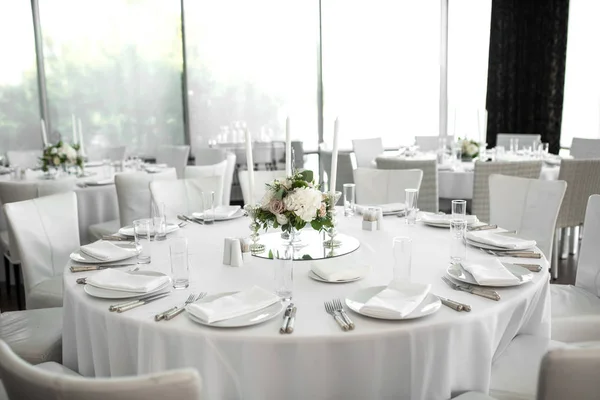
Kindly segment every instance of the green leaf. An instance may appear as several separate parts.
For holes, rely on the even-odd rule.
[[[285,189],[281,188],[275,193],[274,197],[278,200],[282,200],[284,192],[284,190]]]
[[[274,258],[272,250],[269,250],[268,257],[269,259],[273,259]]]
[[[300,174],[305,181],[310,182],[313,180],[313,171],[309,170],[305,170],[300,173]]]
[[[322,228],[322,224],[321,222],[317,220],[313,220],[312,222],[311,220],[311,227],[315,230],[320,231]]]
[[[305,260],[310,260],[314,259],[308,254],[306,254],[302,256],[302,259]]]

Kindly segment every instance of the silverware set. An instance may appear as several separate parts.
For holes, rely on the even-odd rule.
[[[440,296],[436,296],[441,300],[442,304],[458,312],[463,311],[470,312],[471,310],[471,306],[467,304],[462,303],[446,298]]]
[[[524,258],[539,259],[541,258],[541,254],[534,251],[528,250],[519,250],[521,251],[513,250],[500,250],[480,249],[489,254],[499,257],[505,257]]]
[[[105,269],[110,268],[119,268],[129,266],[137,265],[137,263],[125,263],[121,264],[105,264],[83,265],[72,265],[69,270],[73,273],[93,271]]]
[[[102,240],[109,241],[117,241],[132,242],[133,240],[133,238],[129,238],[121,236],[115,235],[103,235],[102,238]]]
[[[183,304],[179,306],[175,306],[163,312],[156,314],[154,318],[156,322],[163,320],[170,320],[174,318],[178,315],[182,313],[187,305],[195,302],[200,299],[204,298],[207,294],[206,292],[202,292],[198,294],[193,293],[189,295],[187,299]]]
[[[494,224],[495,225],[484,225],[473,227],[468,227],[467,230],[470,231],[477,231],[486,230],[497,229],[498,227],[498,226]]]
[[[284,315],[282,324],[279,331],[282,335],[286,333],[289,334],[293,333],[295,321],[295,316],[297,311],[297,307],[291,302],[286,308]]]
[[[82,278],[77,278],[76,281],[77,284],[86,284],[87,282],[87,277],[80,277]],[[131,269],[126,272],[134,272],[139,270],[139,267],[137,267],[132,269]]]
[[[449,286],[453,289],[458,291],[462,291],[483,297],[496,301],[499,301],[501,298],[499,294],[495,290],[482,288],[467,284],[458,284],[452,281],[446,277],[442,276],[442,280]]]
[[[324,302],[326,312],[332,316],[338,324],[342,330],[346,331],[355,329],[355,325],[348,315],[345,311],[342,304],[340,299],[333,299],[332,301],[328,301]]]
[[[182,221],[186,222],[186,224],[190,222],[202,225],[204,225],[203,221],[197,219],[192,217],[190,217],[183,215],[177,215],[177,218]]]
[[[163,298],[171,294],[168,292],[162,292],[164,293],[153,294],[144,296],[134,300],[109,306],[109,311],[114,312],[120,313],[148,304],[152,302]]]

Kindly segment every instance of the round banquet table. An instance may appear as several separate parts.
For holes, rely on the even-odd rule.
[[[307,276],[311,261],[294,262],[294,302],[298,309],[294,334],[280,335],[281,316],[252,327],[232,329],[211,328],[192,322],[185,313],[170,321],[154,322],[154,315],[184,301],[190,293],[237,291],[257,284],[269,290],[274,287],[273,271],[276,261],[253,257],[240,268],[222,265],[223,237],[247,235],[248,218],[222,222],[209,226],[189,224],[174,234],[187,236],[189,243],[190,265],[190,288],[174,292],[170,296],[121,314],[108,312],[108,305],[119,301],[93,298],[75,280],[85,274],[73,274],[66,268],[64,274],[63,364],[86,376],[118,376],[135,375],[185,367],[196,367],[203,379],[203,399],[374,399],[379,398],[416,399],[448,399],[454,394],[467,390],[488,391],[492,363],[518,333],[550,337],[549,277],[546,269],[534,275],[533,281],[517,287],[497,289],[503,299],[497,302],[463,292],[452,291],[441,279],[449,262],[450,236],[448,230],[419,225],[407,226],[401,218],[385,217],[383,231],[362,231],[360,217],[340,217],[339,230],[360,240],[361,247],[345,257],[369,264],[371,271],[363,280],[345,284],[330,284],[314,281]],[[392,238],[399,235],[413,237],[412,280],[431,284],[433,293],[472,305],[472,312],[457,312],[444,306],[435,314],[416,320],[390,321],[373,319],[348,311],[356,324],[355,331],[343,332],[324,309],[323,301],[344,297],[362,288],[387,284],[392,278]],[[152,263],[141,268],[169,273],[168,241],[152,243]],[[477,249],[468,248],[466,257],[472,261],[484,261],[492,257]],[[547,267],[546,259],[537,260]]]

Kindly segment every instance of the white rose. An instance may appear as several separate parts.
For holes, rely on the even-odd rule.
[[[271,201],[273,199],[274,193],[271,189],[268,189],[261,200],[261,202],[260,203],[263,208],[268,207],[268,205]]]
[[[293,211],[295,215],[302,219],[303,221],[310,222],[316,217],[316,214],[321,205],[321,200],[322,196],[321,192],[312,188],[305,188],[298,188],[289,194],[284,199],[284,204],[287,210]]]
[[[284,225],[288,223],[288,218],[283,214],[276,214],[276,217],[277,221],[280,225]]]
[[[50,152],[50,154],[54,155],[57,154],[58,151],[56,147],[53,147]]]
[[[478,149],[476,145],[471,143],[468,147],[467,150],[467,154],[472,156],[478,152]]]

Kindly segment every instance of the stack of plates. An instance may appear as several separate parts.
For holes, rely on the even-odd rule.
[[[450,277],[454,279],[468,284],[480,286],[475,279],[472,274],[467,271],[459,264],[452,264],[447,269],[446,274]],[[529,282],[533,279],[533,273],[527,269],[518,265],[502,262],[505,268],[519,279],[519,283],[516,284],[517,286]],[[511,284],[489,284],[490,287],[503,287],[516,286]]]
[[[346,304],[350,309],[359,314],[373,318],[393,320],[407,320],[419,318],[435,313],[440,309],[441,305],[440,298],[429,292],[422,302],[409,314],[402,318],[398,317],[382,315],[377,315],[377,316],[361,311],[367,302],[372,298],[387,288],[387,286],[376,286],[363,289],[356,292],[345,299]]]
[[[172,282],[170,277],[164,284],[151,291],[144,293],[110,289],[98,287],[88,284],[85,285],[84,290],[88,295],[95,297],[106,299],[126,299],[146,296],[171,291]],[[136,275],[153,276],[158,277],[167,275],[163,273],[154,271],[135,271],[128,274]]]
[[[491,250],[502,251],[517,251],[528,250],[536,246],[536,242],[533,240],[526,240],[518,237],[511,233],[504,234],[501,232],[479,231],[481,232],[468,232],[465,238],[466,243],[474,247]],[[489,234],[501,236],[506,236],[506,238],[511,240],[511,245],[503,246],[486,243],[477,239],[476,234]]]
[[[214,221],[222,221],[236,219],[245,216],[245,211],[238,206],[216,206],[215,209],[215,214]],[[204,220],[204,213],[195,212],[192,213],[192,217],[199,220]]]
[[[421,212],[421,222],[426,225],[434,227],[443,228],[450,228],[450,222],[453,216],[449,214],[438,214],[427,212]],[[476,216],[468,215],[466,217],[467,225],[472,226],[479,223],[479,221]]]

